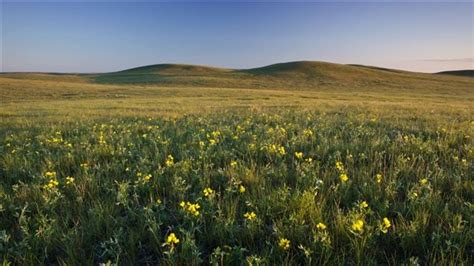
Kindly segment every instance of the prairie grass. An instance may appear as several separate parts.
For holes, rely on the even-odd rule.
[[[472,90],[461,88],[454,90],[380,90],[370,87],[356,91],[324,88],[316,90],[264,90],[233,88],[164,87],[131,85],[95,84],[86,81],[41,79],[37,80],[4,77],[0,79],[2,97],[0,111],[0,251],[4,264],[59,264],[64,265],[114,263],[121,264],[211,264],[215,265],[374,264],[473,264],[474,241],[472,200],[474,196]]]

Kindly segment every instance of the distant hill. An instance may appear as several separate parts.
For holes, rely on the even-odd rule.
[[[469,89],[473,87],[472,70],[447,72],[436,74],[419,73],[406,71],[359,65],[348,65],[314,61],[297,61],[269,65],[262,67],[247,69],[230,69],[196,65],[176,64],[161,64],[138,67],[110,73],[78,74],[59,75],[44,73],[2,73],[0,77],[34,80],[59,80],[67,82],[80,82],[104,84],[131,84],[173,87],[243,88],[264,89],[304,90],[324,90],[347,89],[356,91],[361,88],[371,88],[379,90],[393,90],[397,91],[406,90],[432,88],[441,90],[456,84],[456,87]]]
[[[148,74],[173,75],[200,75],[204,74],[224,72],[228,70],[221,68],[197,65],[175,64],[157,64],[155,65],[151,65],[138,67],[116,72],[114,73],[122,73],[120,74],[128,73],[139,74],[137,73]]]
[[[127,83],[154,84],[169,85],[173,84],[190,85],[197,85],[204,82],[200,80],[207,78],[207,79],[221,76],[225,73],[233,70],[226,70],[228,69],[196,65],[174,64],[159,64],[153,65],[139,67],[116,72],[107,73],[96,75],[92,75],[92,78],[99,83],[110,83],[114,84]]]
[[[294,62],[280,63],[257,68],[245,69],[228,69],[205,66],[174,64],[162,64],[139,67],[116,72],[93,75],[87,76],[96,83],[115,84],[150,84],[162,86],[189,86],[212,87],[255,88],[288,89],[303,89],[346,88],[375,87],[388,89],[413,88],[420,86],[437,86],[453,78],[446,75],[438,75],[397,70],[358,65],[348,65],[314,61],[298,61]],[[455,77],[460,82],[471,82],[461,80],[461,77]]]
[[[474,77],[474,70],[454,70],[452,71],[444,71],[436,73],[437,74],[452,75],[459,76],[470,77]]]

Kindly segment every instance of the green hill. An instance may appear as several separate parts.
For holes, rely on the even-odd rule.
[[[323,62],[309,61],[298,61],[270,65],[258,68],[244,69],[229,69],[195,65],[173,64],[161,64],[145,66],[114,72],[94,74],[70,74],[64,75],[41,73],[4,73],[0,76],[15,79],[40,80],[46,80],[66,82],[84,82],[96,84],[108,84],[115,85],[126,84],[149,85],[168,87],[197,87],[220,88],[272,89],[297,90],[327,90],[340,89],[357,90],[364,89],[387,90],[394,90],[398,91],[420,89],[444,90],[447,88],[454,89],[458,88],[469,89],[473,87],[473,81],[470,77],[471,71],[442,72],[445,75],[420,73],[389,69],[370,66],[356,65],[347,65]]]
[[[295,90],[300,89],[324,89],[347,88],[354,89],[371,87],[381,89],[415,89],[421,87],[442,88],[449,84],[456,83],[463,87],[472,86],[472,80],[467,80],[463,77],[457,77],[404,71],[357,65],[348,65],[311,61],[300,61],[296,62],[281,63],[252,69],[226,69],[203,66],[172,64],[163,64],[140,67],[116,72],[87,76],[96,83],[109,84],[150,84],[162,86],[190,86],[220,88],[224,87],[235,88],[259,88]]]
[[[62,120],[65,115],[75,119],[79,116],[137,115],[194,113],[232,108],[273,108],[292,107],[325,110],[337,110],[351,106],[360,106],[386,110],[403,110],[412,116],[412,108],[439,114],[446,112],[462,113],[470,115],[474,91],[474,79],[461,76],[417,73],[366,66],[334,64],[330,63],[305,61],[284,63],[249,69],[227,69],[189,65],[165,64],[146,66],[111,73],[77,74],[38,73],[0,73],[0,120],[8,121],[25,116],[43,116],[47,120],[52,117]]]
[[[196,65],[176,64],[158,64],[152,65],[138,67],[117,72],[118,73],[132,73],[151,74],[172,75],[186,75],[209,74],[213,74],[227,71],[226,69],[213,67]]]
[[[460,76],[470,77],[474,77],[474,70],[454,70],[452,71],[446,71],[438,72],[437,74],[451,75]]]

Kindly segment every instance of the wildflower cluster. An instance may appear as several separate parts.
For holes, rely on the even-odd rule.
[[[215,264],[312,265],[320,263],[340,265],[342,257],[347,264],[410,264],[408,251],[413,251],[421,264],[452,264],[452,258],[458,259],[460,264],[468,264],[471,238],[469,193],[473,150],[466,128],[437,133],[419,123],[411,127],[389,123],[381,117],[371,123],[365,114],[281,113],[254,113],[248,115],[229,113],[146,119],[111,119],[108,123],[81,122],[60,126],[0,132],[0,173],[2,177],[0,188],[0,219],[3,226],[0,231],[0,249],[5,263],[15,265],[68,263],[81,265],[93,262],[136,264],[157,261],[172,265]],[[57,252],[57,243],[62,243],[66,253]],[[402,145],[404,135],[409,136],[409,141]]]
[[[386,217],[385,216],[382,220],[382,221],[379,228],[381,229],[379,230],[385,234],[386,233],[387,233],[391,226],[392,226],[390,220]]]
[[[59,183],[56,176],[56,172],[46,172],[44,175],[44,176],[47,180],[47,182],[43,187],[43,188],[48,190],[52,190],[58,187]]]
[[[152,176],[151,174],[144,174],[140,172],[137,173],[137,178],[139,179],[138,181],[143,183],[147,183],[151,180]]]
[[[331,242],[331,237],[327,229],[327,225],[321,222],[320,222],[316,224],[316,229],[313,235],[314,242],[319,243],[321,243],[322,246],[328,248],[331,246],[332,240]]]
[[[252,211],[253,212],[247,212],[244,214],[244,218],[249,221],[252,221],[256,219],[257,217],[256,213]]]
[[[380,184],[382,182],[383,178],[382,174],[376,174],[376,175],[375,179],[376,183]]]
[[[304,155],[303,156],[303,152],[295,152],[295,157],[298,159],[302,159]]]
[[[166,159],[165,164],[167,167],[170,167],[174,165],[174,157],[172,155],[168,155]]]
[[[180,243],[180,239],[174,234],[176,233],[170,233],[166,238],[166,240],[164,244],[163,245],[164,247],[168,246],[170,250],[168,251],[171,253],[173,253],[176,246],[177,245]]]
[[[209,188],[205,188],[203,191],[204,196],[210,198],[208,197],[212,197],[214,194],[214,190],[208,187]]]
[[[348,182],[349,178],[344,167],[343,163],[339,161],[337,161],[336,164],[336,169],[339,173],[339,178],[342,183]]]
[[[363,232],[364,228],[364,220],[360,219],[355,219],[357,220],[354,220],[351,226],[351,228],[354,232],[359,233]]]
[[[326,230],[327,226],[323,223],[319,222],[316,226],[318,230]]]
[[[303,135],[308,138],[313,136],[313,131],[310,129],[304,129],[303,131]]]
[[[264,150],[271,154],[277,154],[282,156],[286,154],[286,150],[285,147],[284,147],[279,144],[269,144],[271,145],[267,145],[263,147],[262,146],[262,150]]]
[[[179,205],[180,205],[180,207],[188,213],[194,216],[199,216],[200,214],[199,210],[201,207],[198,203],[194,203],[181,201]]]
[[[290,240],[289,240],[285,238],[280,238],[278,244],[278,245],[281,249],[285,251],[289,249],[290,248],[290,244],[291,244]]]
[[[75,181],[74,177],[70,176],[68,176],[64,179],[66,180],[66,185],[73,185]]]
[[[221,134],[221,132],[217,130],[216,131],[212,131],[211,134],[208,134],[206,135],[210,145],[212,146],[215,145],[220,142]]]

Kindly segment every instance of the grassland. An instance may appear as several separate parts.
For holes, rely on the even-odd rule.
[[[474,78],[425,74],[314,62],[298,62],[247,70],[237,70],[181,65],[159,65],[106,74],[58,75],[33,73],[0,75],[0,251],[6,264],[96,264],[110,262],[120,264],[222,264],[226,265],[321,264],[473,264],[473,200],[474,196],[473,163],[473,122]]]

